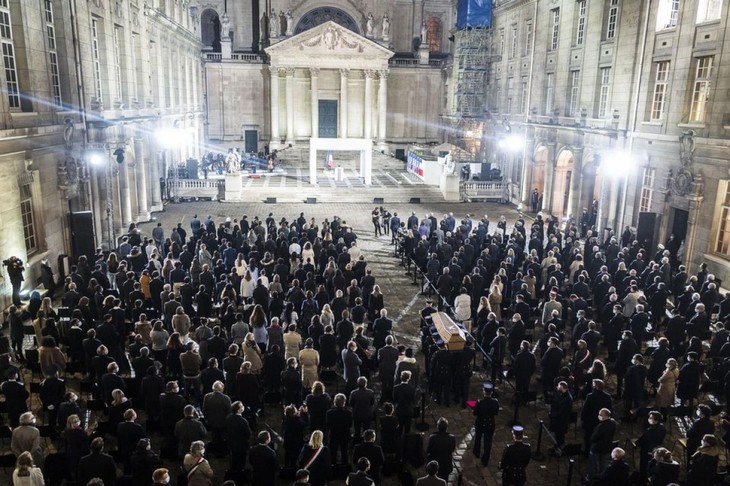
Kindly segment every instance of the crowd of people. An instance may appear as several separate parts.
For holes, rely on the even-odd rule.
[[[691,276],[676,254],[661,246],[652,254],[625,232],[600,241],[596,235],[539,215],[528,227],[523,217],[510,226],[502,216],[493,228],[488,218],[458,220],[451,214],[401,217],[378,206],[371,212],[375,236],[391,233],[390,243],[419,269],[429,300],[420,314],[423,367],[414,349],[399,343],[385,305],[388,289],[381,289],[352,228],[344,219],[282,218],[199,219],[196,215],[166,232],[160,223],[147,238],[133,224],[115,252],[98,251],[93,263],[82,255],[63,282],[60,309],[47,297],[9,308],[10,345],[0,361],[0,371],[8,379],[0,386],[12,432],[11,448],[18,461],[13,478],[16,485],[55,483],[61,478],[81,484],[167,484],[172,476],[189,485],[211,485],[215,476],[239,483],[274,484],[278,477],[319,486],[338,476],[351,485],[379,484],[385,474],[397,474],[401,483],[410,481],[405,464],[427,469],[419,484],[444,484],[452,474],[456,441],[444,416],[425,444],[410,428],[421,402],[440,410],[455,404],[474,410],[474,455],[488,468],[504,382],[514,382],[513,408],[539,397],[549,408],[549,434],[556,457],[567,453],[566,432],[577,414],[584,432],[585,483],[612,484],[634,478],[642,484],[663,485],[679,481],[681,464],[667,447],[666,421],[676,418],[686,424],[686,484],[716,483],[721,448],[730,425],[717,402],[708,401],[706,391],[730,397],[730,331],[723,325],[730,316],[730,293],[720,299],[718,282],[704,264]],[[526,485],[532,446],[523,442],[524,428],[516,426],[498,464],[504,484]],[[454,352],[435,332],[429,317],[442,310],[466,328],[464,348]],[[640,451],[640,469],[632,472],[615,440],[620,426],[641,422],[635,445]],[[22,381],[30,373],[44,375],[36,390],[43,410],[28,409],[31,387]],[[472,374],[479,369],[491,377],[470,401]],[[226,472],[214,471],[208,457],[230,458]],[[50,455],[40,431],[65,452]],[[27,346],[27,336],[39,346]]]

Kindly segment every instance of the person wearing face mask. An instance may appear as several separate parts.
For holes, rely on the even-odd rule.
[[[605,409],[612,410],[612,401],[610,395],[605,390],[605,384],[603,380],[595,378],[592,382],[593,391],[587,395],[581,410],[581,419],[584,432],[584,451],[585,457],[589,457],[592,436],[595,428],[600,422],[598,418],[600,410]]]
[[[654,450],[662,445],[667,433],[666,427],[662,424],[663,418],[662,414],[656,411],[651,411],[648,416],[648,426],[639,438],[634,442],[640,451],[640,476],[644,482],[647,477],[647,472],[648,464],[653,454]]]
[[[594,429],[590,441],[590,451],[585,481],[592,482],[596,475],[602,473],[608,465],[616,428],[616,422],[611,416],[611,410],[604,408],[598,412],[598,423]]]
[[[692,407],[694,401],[697,397],[699,390],[701,375],[702,372],[701,367],[697,360],[698,358],[697,353],[693,352],[689,352],[685,363],[681,368],[679,372],[676,393],[677,397],[681,400],[683,406],[687,401],[689,407]]]
[[[131,464],[131,474],[134,479],[135,484],[148,484],[151,476],[155,482],[154,474],[158,468],[162,465],[159,455],[152,450],[149,439],[144,438],[138,441],[135,452],[131,456],[130,462]]]
[[[558,347],[559,342],[558,338],[552,337],[548,341],[548,348],[541,359],[541,363],[542,373],[541,380],[543,387],[545,403],[549,401],[550,392],[552,388],[554,380],[558,376],[563,358],[564,355],[563,350]]]
[[[568,390],[568,384],[564,381],[560,381],[557,386],[557,392],[554,396],[550,405],[550,411],[549,415],[550,421],[550,430],[553,432],[557,446],[554,450],[555,456],[560,456],[565,443],[565,438],[570,422],[570,416],[572,411],[573,399]]]
[[[169,484],[171,478],[168,469],[164,468],[158,468],[153,472],[152,476],[152,480],[154,484],[153,486],[163,486]]]
[[[671,358],[666,361],[665,369],[664,371],[658,380],[659,385],[657,389],[657,393],[655,403],[655,407],[658,407],[660,412],[666,416],[669,408],[674,405],[675,398],[676,384],[679,374],[677,361]]]
[[[693,455],[687,474],[687,484],[690,485],[716,484],[717,469],[719,460],[720,450],[717,446],[718,444],[717,438],[711,434],[707,434],[702,437],[701,445]]]
[[[629,466],[624,459],[625,452],[622,448],[616,447],[611,452],[611,461],[604,471],[597,475],[593,484],[597,486],[613,486],[626,483],[629,478],[630,469]]]
[[[525,335],[525,325],[519,313],[515,313],[512,317],[512,323],[508,337],[508,349],[511,356],[515,356],[520,348],[521,343]]]
[[[211,486],[214,473],[208,461],[204,456],[205,450],[205,443],[202,441],[194,441],[190,446],[189,453],[186,454],[183,461],[182,472],[187,476],[188,482],[188,486]]]
[[[702,404],[698,406],[696,413],[698,418],[687,432],[687,457],[692,457],[699,447],[704,436],[714,434],[714,430],[715,428],[711,418],[712,412],[709,406]]]
[[[622,397],[622,392],[624,377],[632,363],[632,358],[639,350],[637,343],[633,338],[633,333],[630,331],[624,331],[621,342],[619,343],[615,369],[617,375],[616,398],[619,399]]]
[[[643,356],[640,354],[635,354],[632,360],[632,364],[628,369],[625,376],[624,411],[625,415],[625,420],[632,421],[632,411],[644,400],[645,386],[647,370],[643,363]]]

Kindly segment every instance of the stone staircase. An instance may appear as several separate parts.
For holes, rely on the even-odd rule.
[[[261,202],[270,197],[276,197],[278,202],[301,203],[312,197],[317,197],[317,203],[372,203],[374,198],[383,198],[385,203],[408,203],[412,197],[420,197],[422,202],[443,202],[444,200],[438,187],[427,186],[416,176],[407,172],[402,161],[376,151],[373,152],[372,186],[366,186],[358,175],[359,163],[359,155],[354,152],[332,152],[335,166],[341,166],[345,172],[345,180],[336,182],[333,171],[324,170],[324,153],[318,154],[317,185],[313,187],[309,182],[309,146],[305,144],[297,144],[296,146],[279,151],[279,169],[273,173],[259,171],[256,175],[244,174],[243,200],[247,202]]]

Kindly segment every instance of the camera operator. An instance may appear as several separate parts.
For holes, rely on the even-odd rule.
[[[12,297],[13,305],[19,307],[21,306],[20,291],[23,280],[23,272],[25,269],[22,260],[15,256],[12,256],[8,259],[3,261],[3,265],[7,267],[8,274],[12,285]]]

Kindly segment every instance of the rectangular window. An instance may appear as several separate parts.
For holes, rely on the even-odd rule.
[[[507,100],[507,104],[506,113],[512,114],[512,101],[513,101],[512,97],[509,97]]]
[[[62,103],[60,79],[58,56],[55,35],[55,29],[53,9],[53,5],[51,0],[44,0],[45,12],[46,30],[49,54],[51,81],[52,92],[55,104],[60,107]]]
[[[504,56],[505,46],[505,36],[504,29],[500,29],[500,38],[499,55],[503,57]]]
[[[553,110],[554,98],[554,73],[548,73],[546,76],[546,80],[545,113],[551,115]]]
[[[582,0],[578,2],[577,7],[578,14],[576,30],[576,45],[583,45],[585,36],[586,14],[586,0]]]
[[[34,253],[38,248],[34,216],[33,211],[33,202],[30,184],[22,184],[20,188],[21,202],[20,200],[21,213],[26,249],[29,254]]]
[[[138,90],[136,74],[137,74],[137,52],[139,41],[139,36],[136,34],[132,34],[132,44],[130,50],[131,74],[130,78],[130,82],[131,94],[130,92],[131,99],[136,101],[138,98]]]
[[[697,18],[696,22],[699,23],[720,19],[722,10],[722,0],[700,0],[699,3],[697,13]]]
[[[515,57],[517,52],[518,32],[517,26],[516,25],[512,27],[512,32],[511,47],[510,58],[514,58]]]
[[[606,34],[606,39],[613,39],[616,34],[618,16],[619,0],[610,0],[610,5],[608,15]]]
[[[123,99],[122,90],[122,79],[121,56],[120,37],[123,36],[122,28],[116,25],[113,30],[114,63],[115,82],[117,99],[121,101]]]
[[[663,117],[668,94],[668,78],[670,61],[656,62],[656,71],[650,118],[652,120],[661,120]]]
[[[551,18],[550,41],[550,50],[555,50],[558,46],[559,35],[560,13],[560,8],[555,9],[551,10]]]
[[[101,63],[100,54],[101,56],[100,42],[99,19],[93,17],[92,22],[92,53],[93,69],[95,89],[96,98],[101,101],[103,97],[101,67]]]
[[[657,15],[657,19],[656,30],[658,31],[676,27],[678,20],[679,0],[660,0]]]
[[[532,46],[533,29],[532,22],[527,22],[525,29],[525,41],[524,52],[523,50],[525,56],[530,55]]]
[[[527,79],[526,77],[522,77],[521,89],[520,106],[520,113],[526,113],[527,109],[528,86]]]
[[[599,95],[598,118],[604,118],[607,113],[609,98],[610,87],[611,69],[610,67],[600,68],[600,88]]]
[[[0,0],[0,42],[1,46],[6,85],[6,91],[9,108],[15,110],[21,108],[20,102],[19,83],[12,31],[12,24],[7,0]]]
[[[642,184],[639,209],[640,212],[647,212],[651,211],[651,207],[653,194],[653,188],[655,177],[655,168],[644,167],[643,171]]]
[[[726,187],[724,194],[721,191],[718,195],[718,200],[723,196],[720,218],[718,222],[719,223],[717,239],[715,243],[715,252],[719,253],[726,257],[730,257],[730,183],[725,181],[724,183]]]
[[[697,58],[696,64],[696,72],[691,104],[690,117],[690,122],[704,122],[706,113],[707,103],[709,99],[711,80],[713,57],[711,56]]]
[[[576,70],[570,72],[570,88],[568,104],[567,111],[568,116],[576,116],[578,109],[579,102],[580,84],[580,71]]]

